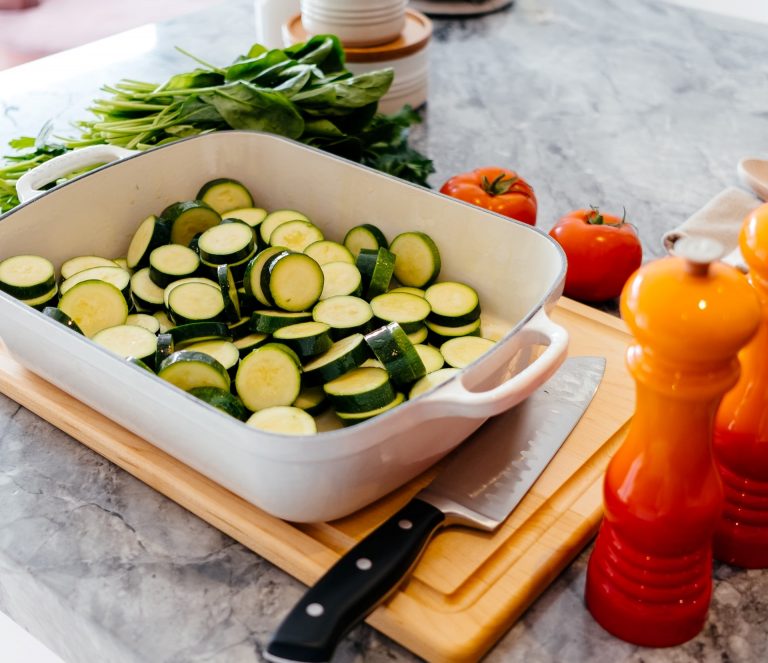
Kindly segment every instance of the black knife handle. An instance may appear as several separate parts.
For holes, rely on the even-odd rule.
[[[433,534],[444,522],[446,516],[435,507],[419,499],[414,499],[352,548],[310,588],[282,622],[267,649],[268,660],[320,663],[329,661],[338,643],[347,631],[364,618],[396,588],[415,564]]]

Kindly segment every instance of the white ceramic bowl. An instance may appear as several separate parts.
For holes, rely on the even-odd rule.
[[[338,3],[338,0],[302,0],[301,7],[302,22],[309,35],[322,34],[336,34],[345,46],[371,46],[390,42],[396,39],[405,26],[405,9],[407,3],[403,0],[394,0],[375,4],[363,3]]]
[[[441,280],[460,279],[477,286],[483,307],[484,331],[489,320],[505,331],[488,353],[441,386],[362,424],[306,437],[292,437],[258,431],[217,410],[142,369],[136,367],[4,293],[0,293],[0,336],[19,363],[270,514],[293,521],[322,521],[344,516],[374,501],[425,470],[460,443],[487,419],[517,404],[553,374],[567,353],[567,333],[546,317],[562,292],[566,264],[563,252],[551,238],[536,229],[283,138],[267,134],[233,131],[197,136],[116,161],[43,194],[0,217],[0,259],[25,252],[45,255],[57,265],[74,255],[122,256],[139,221],[174,201],[192,198],[205,181],[224,176],[240,179],[264,208],[299,208],[324,229],[328,238],[340,240],[347,229],[363,221],[376,224],[391,238],[401,231],[419,229],[433,236],[444,258]],[[19,186],[21,196],[32,197],[41,185],[81,165],[110,162],[127,152],[103,145],[72,152],[25,176]],[[534,362],[528,363],[532,346],[542,344],[548,346]]]

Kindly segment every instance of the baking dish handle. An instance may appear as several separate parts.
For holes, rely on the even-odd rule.
[[[49,160],[29,171],[20,177],[16,184],[17,194],[21,203],[26,202],[44,193],[42,187],[72,173],[102,164],[112,162],[137,153],[137,151],[106,144],[83,147],[67,152]]]
[[[522,401],[551,377],[566,358],[568,347],[568,331],[551,321],[542,308],[511,340],[507,355],[511,359],[520,350],[526,347],[536,345],[547,345],[542,354],[521,371],[494,388],[484,391],[469,390],[463,383],[463,376],[444,385],[423,401],[422,406],[428,407],[428,414],[486,417],[498,415]]]

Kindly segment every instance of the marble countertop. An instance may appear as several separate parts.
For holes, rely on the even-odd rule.
[[[497,164],[515,168],[535,186],[539,202],[539,226],[546,231],[563,211],[590,205],[621,211],[639,228],[647,260],[663,254],[660,238],[726,187],[736,185],[736,163],[742,156],[767,154],[768,27],[647,0],[519,0],[512,9],[476,19],[437,19],[430,54],[430,94],[424,124],[413,130],[413,144],[435,160],[435,188],[451,174],[481,165]],[[304,590],[297,581],[0,394],[0,608],[68,662],[258,662],[273,630]],[[187,17],[149,26],[0,73],[0,145],[16,135],[34,135],[49,118],[63,134],[69,122],[82,118],[101,85],[126,77],[160,81],[192,63],[173,47],[179,46],[210,62],[226,64],[248,48],[256,34],[253,2],[232,2]],[[717,564],[710,616],[700,636],[679,647],[657,650],[637,648],[609,636],[592,619],[582,603],[587,549],[564,571],[487,656],[490,662],[621,661],[755,661],[768,659],[768,571],[745,571]],[[363,624],[347,635],[336,656],[339,662],[415,661],[414,655]]]

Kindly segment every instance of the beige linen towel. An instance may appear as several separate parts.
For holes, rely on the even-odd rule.
[[[763,203],[750,193],[735,187],[728,187],[676,228],[667,232],[663,236],[664,247],[670,253],[674,252],[673,248],[676,241],[685,236],[704,237],[716,240],[722,245],[726,254],[723,261],[733,265],[746,272],[747,269],[738,247],[738,235],[745,217]]]

